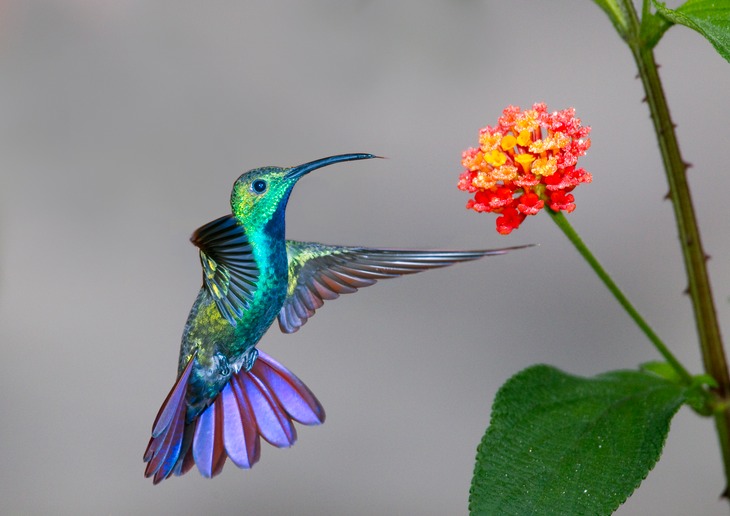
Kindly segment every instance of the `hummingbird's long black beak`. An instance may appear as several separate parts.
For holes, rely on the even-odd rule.
[[[293,179],[298,178],[314,170],[333,164],[341,162],[357,160],[377,158],[380,157],[371,154],[359,153],[351,153],[332,156],[309,162],[295,167],[289,170],[286,175],[286,179]]]

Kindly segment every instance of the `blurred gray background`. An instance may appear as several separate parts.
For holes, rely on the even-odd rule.
[[[499,386],[516,371],[542,361],[583,376],[636,365],[659,357],[546,215],[540,214],[507,238],[494,232],[494,216],[465,211],[466,194],[456,189],[462,149],[476,144],[478,128],[495,122],[505,105],[546,101],[550,110],[574,106],[585,124],[592,126],[593,147],[582,163],[594,175],[594,184],[576,189],[577,209],[569,219],[656,329],[694,372],[701,367],[670,203],[663,201],[667,186],[635,65],[604,14],[589,1],[541,2],[446,1],[190,2],[189,1],[0,1],[0,511],[4,514],[465,514],[475,449],[489,420],[490,404]],[[310,175],[296,187],[289,206],[288,233],[292,238],[353,245],[464,248],[540,243],[539,248],[384,283],[328,303],[297,335],[283,335],[274,327],[260,345],[303,378],[327,409],[326,425],[299,429],[299,442],[287,451],[264,446],[261,462],[248,472],[229,464],[212,482],[195,472],[154,487],[143,475],[142,456],[154,417],[175,378],[179,337],[201,280],[197,252],[187,239],[195,228],[227,212],[230,187],[241,172],[260,165],[290,165],[343,152],[373,152],[390,159],[333,166]],[[689,172],[724,334],[729,337],[730,243],[727,234],[727,162],[730,68],[698,34],[674,27],[655,50],[685,157],[695,167]],[[618,514],[727,514],[727,504],[718,499],[724,483],[713,424],[683,408],[676,417],[661,461]]]

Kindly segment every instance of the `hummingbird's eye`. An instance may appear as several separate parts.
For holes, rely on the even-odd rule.
[[[254,193],[261,194],[265,192],[267,188],[267,184],[265,180],[259,179],[254,181],[251,185],[251,189]]]

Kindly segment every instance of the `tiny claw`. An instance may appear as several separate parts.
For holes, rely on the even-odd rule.
[[[257,359],[259,355],[259,351],[254,347],[248,353],[243,363],[243,367],[245,371],[249,371],[253,366]]]
[[[218,373],[221,377],[226,377],[230,375],[230,369],[228,359],[221,353],[216,353],[215,356]]]

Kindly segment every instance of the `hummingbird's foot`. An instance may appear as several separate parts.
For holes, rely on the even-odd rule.
[[[255,347],[250,350],[244,356],[243,367],[246,371],[250,370],[253,366],[259,354],[258,350]]]
[[[253,366],[258,357],[259,352],[255,347],[245,352],[236,359],[231,361],[224,355],[221,353],[216,353],[214,357],[216,364],[217,373],[222,377],[228,377],[232,374],[238,374],[240,370],[249,371]]]
[[[218,371],[218,374],[223,377],[228,377],[231,372],[228,360],[226,356],[221,353],[216,353],[214,357],[216,362],[216,366]]]

